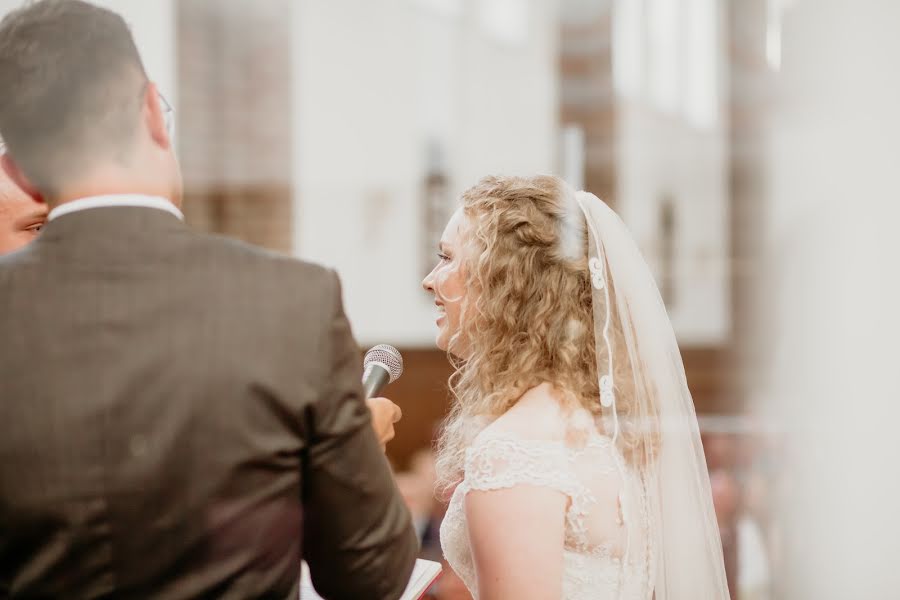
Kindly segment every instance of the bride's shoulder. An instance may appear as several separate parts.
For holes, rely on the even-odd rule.
[[[551,384],[541,384],[525,393],[513,406],[484,429],[478,437],[484,439],[502,437],[528,441],[565,441],[571,418],[563,408],[559,393]]]

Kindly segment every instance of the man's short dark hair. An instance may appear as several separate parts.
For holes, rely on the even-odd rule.
[[[34,184],[45,194],[52,195],[68,180],[100,161],[127,160],[137,127],[146,74],[128,25],[117,13],[79,0],[36,0],[6,15],[0,24],[0,131],[10,153]]]

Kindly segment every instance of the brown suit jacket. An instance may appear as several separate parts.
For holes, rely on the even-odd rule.
[[[360,356],[343,312],[339,282],[334,272],[227,240],[194,233],[169,213],[149,208],[110,207],[71,213],[49,223],[36,243],[0,262],[0,598],[296,598],[301,556],[309,563],[315,585],[326,599],[398,598],[410,574],[418,547],[409,517],[371,427],[370,416],[362,398]]]

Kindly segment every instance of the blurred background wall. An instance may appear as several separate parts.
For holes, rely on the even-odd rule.
[[[900,483],[895,462],[900,453],[900,403],[897,341],[900,336],[900,286],[895,275],[900,258],[900,182],[897,177],[900,158],[900,81],[898,77],[900,6],[897,2],[821,0],[786,4],[781,14],[782,68],[774,90],[777,101],[766,124],[767,221],[763,268],[767,275],[756,307],[767,324],[769,356],[760,374],[756,405],[785,424],[784,481],[777,517],[784,542],[778,561],[782,573],[782,597],[804,599],[891,598],[900,596],[900,516]]]
[[[327,264],[343,277],[346,307],[361,345],[394,343],[406,357],[406,375],[387,392],[405,411],[389,455],[422,531],[425,555],[439,556],[434,537],[442,508],[429,493],[431,442],[448,405],[446,357],[434,348],[434,308],[419,284],[436,259],[436,242],[461,192],[487,174],[555,173],[605,199],[623,216],[652,265],[677,332],[702,427],[732,594],[743,599],[885,597],[900,595],[890,573],[898,550],[872,527],[829,527],[846,509],[885,508],[898,494],[867,497],[862,490],[890,476],[874,458],[900,454],[890,442],[895,413],[883,408],[896,397],[890,307],[900,303],[892,279],[900,252],[892,242],[896,207],[897,125],[898,4],[887,0],[328,0],[103,0],[130,21],[149,72],[176,110],[177,140],[186,183],[186,216],[192,226]],[[841,562],[869,573],[867,595],[848,587],[809,586],[807,576]],[[448,573],[435,598],[467,597]],[[843,452],[847,422],[855,426],[857,454]],[[847,534],[840,552],[817,533]],[[811,415],[823,416],[825,430],[798,427]],[[18,0],[0,0],[0,13],[19,4]],[[863,562],[876,547],[879,561]]]
[[[770,105],[772,3],[766,0],[413,0],[171,0],[149,3],[132,0],[107,0],[132,23],[149,71],[176,108],[178,147],[186,183],[186,214],[191,225],[330,265],[342,276],[347,310],[362,347],[384,342],[399,346],[406,360],[406,375],[388,391],[404,410],[404,420],[388,452],[410,499],[425,515],[440,514],[441,505],[421,499],[433,437],[448,406],[446,357],[433,346],[435,310],[419,283],[434,264],[437,241],[460,193],[484,175],[554,173],[603,197],[625,218],[654,269],[682,346],[689,380],[717,473],[732,571],[737,571],[735,533],[742,509],[743,477],[767,448],[744,418],[747,382],[755,375],[752,298],[766,206],[763,190],[764,146],[759,126]]]

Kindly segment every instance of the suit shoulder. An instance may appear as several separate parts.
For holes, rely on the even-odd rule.
[[[5,269],[10,269],[19,266],[27,265],[35,262],[35,254],[33,244],[32,244],[6,254],[4,255],[0,254],[0,268]]]
[[[34,242],[26,247],[5,255],[0,255],[0,284],[0,288],[8,288],[11,281],[15,278],[41,272],[40,262],[38,254],[33,250]]]
[[[262,274],[274,273],[289,280],[299,279],[307,283],[320,283],[328,286],[335,277],[332,270],[324,266],[227,237],[209,234],[199,234],[198,243],[211,255],[218,256],[220,260],[225,260],[235,268],[247,270]]]

